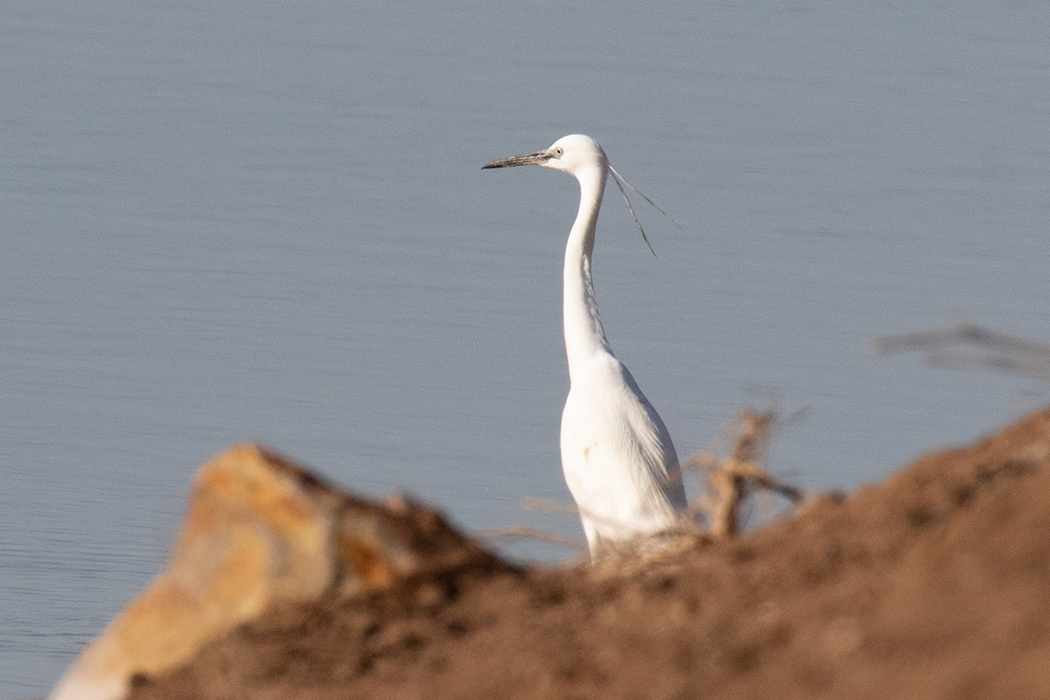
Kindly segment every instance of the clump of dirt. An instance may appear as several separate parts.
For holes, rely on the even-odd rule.
[[[1050,690],[1050,408],[970,447],[931,454],[884,481],[848,497],[825,496],[809,504],[801,513],[738,540],[697,542],[697,546],[645,566],[574,566],[521,571],[475,566],[417,578],[394,590],[351,601],[337,600],[280,608],[206,647],[189,665],[164,677],[136,679],[131,697],[140,700],[263,698],[302,700],[405,698],[481,698],[520,699],[772,697],[779,698],[1045,698]]]

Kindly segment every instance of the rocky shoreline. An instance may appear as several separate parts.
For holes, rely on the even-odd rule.
[[[503,563],[455,535],[434,512],[406,502],[368,506],[429,520],[452,555],[440,566],[421,566],[431,545],[416,541],[416,566],[397,568],[371,550],[336,545],[340,563],[318,596],[271,595],[262,611],[235,622],[189,658],[159,672],[133,671],[125,678],[130,697],[139,700],[258,698],[317,700],[356,698],[578,698],[839,697],[1037,698],[1050,696],[1050,489],[1050,411],[1035,413],[970,447],[933,453],[851,496],[819,498],[795,515],[739,539],[715,542],[703,538],[674,554],[645,564],[573,565],[522,570]],[[368,572],[351,595],[341,585],[349,571]],[[277,556],[268,570],[283,571]]]

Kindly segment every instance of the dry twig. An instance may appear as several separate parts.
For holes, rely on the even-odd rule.
[[[472,535],[480,539],[491,540],[505,540],[516,541],[531,540],[564,546],[576,549],[586,550],[587,546],[586,542],[583,538],[560,535],[536,528],[525,526],[498,528],[474,531]]]
[[[762,489],[782,495],[796,504],[803,500],[805,494],[801,489],[777,480],[768,473],[763,465],[767,460],[768,450],[775,428],[780,421],[778,408],[774,407],[760,413],[749,409],[742,410],[730,424],[738,436],[729,456],[719,460],[709,451],[699,452],[685,465],[704,472],[707,494],[693,508],[708,513],[709,533],[715,539],[733,537],[740,532],[740,509],[748,494],[756,489]]]
[[[911,333],[879,336],[870,341],[874,354],[879,355],[910,351],[919,351],[925,365],[937,367],[988,370],[1022,375],[1044,380],[1050,379],[1050,344],[1021,337],[998,332],[973,323],[960,323],[949,327]]]

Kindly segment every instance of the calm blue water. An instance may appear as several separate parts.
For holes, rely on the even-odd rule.
[[[618,170],[675,216],[682,229],[637,202],[658,256],[650,256],[614,189],[604,208],[594,263],[598,294],[610,340],[664,417],[683,455],[705,446],[734,412],[778,392],[786,409],[811,409],[775,443],[772,467],[811,488],[852,487],[880,478],[924,449],[971,440],[1048,398],[1045,387],[999,376],[924,370],[911,358],[874,359],[864,349],[869,336],[939,325],[961,314],[1007,332],[1050,340],[1046,261],[1050,255],[1050,5],[1023,2],[883,3],[870,7],[797,0],[751,3],[609,3],[583,10],[552,2],[495,9],[484,3],[406,3],[357,7],[335,2],[8,2],[0,11],[0,499],[0,699],[43,695],[86,641],[162,566],[195,467],[221,448],[247,439],[263,441],[368,495],[402,488],[440,505],[468,529],[527,524],[578,534],[575,520],[521,512],[521,496],[567,499],[558,461],[558,421],[567,383],[560,332],[560,258],[578,194],[570,178],[540,169],[482,172],[481,163],[539,149],[570,132],[598,137]],[[513,553],[549,559],[561,552],[527,544]]]

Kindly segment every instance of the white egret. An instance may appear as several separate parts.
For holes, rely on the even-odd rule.
[[[562,414],[560,442],[563,471],[569,489],[575,499],[592,557],[611,549],[675,530],[681,525],[688,507],[676,452],[665,425],[626,367],[614,356],[601,322],[592,281],[591,262],[597,220],[610,167],[605,153],[595,140],[582,134],[563,137],[543,151],[496,160],[482,168],[498,168],[533,164],[565,172],[577,178],[581,191],[580,209],[569,233],[563,271],[563,323],[571,387]]]

